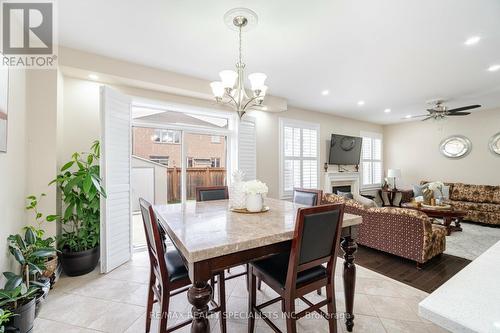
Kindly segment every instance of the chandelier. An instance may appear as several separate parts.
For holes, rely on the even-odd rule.
[[[267,77],[264,73],[253,73],[248,76],[251,86],[251,93],[247,94],[245,87],[245,76],[244,78],[245,64],[242,60],[242,32],[256,25],[257,21],[257,15],[251,10],[244,8],[236,8],[229,11],[224,15],[224,19],[227,25],[232,29],[238,31],[239,48],[238,49],[238,61],[236,64],[236,71],[232,70],[224,70],[219,73],[221,81],[215,81],[210,84],[216,102],[232,106],[238,114],[240,118],[250,109],[261,109],[264,107],[263,103],[268,87],[264,84]]]

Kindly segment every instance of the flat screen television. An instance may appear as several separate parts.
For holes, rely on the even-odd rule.
[[[360,161],[360,157],[362,144],[362,138],[335,134],[332,134],[331,139],[329,157],[329,164],[336,165],[359,165]]]

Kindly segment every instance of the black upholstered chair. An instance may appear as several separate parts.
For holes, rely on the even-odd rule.
[[[276,255],[250,264],[250,286],[248,332],[253,332],[255,327],[255,313],[258,312],[265,322],[269,324],[274,331],[281,332],[263,313],[262,309],[279,301],[283,302],[282,309],[285,313],[287,333],[296,333],[296,321],[310,312],[316,311],[329,321],[329,333],[337,332],[334,282],[335,266],[340,239],[344,208],[344,204],[332,204],[305,208],[300,208],[297,213],[295,230],[290,252]],[[270,286],[280,296],[259,305],[256,304],[256,281],[257,277]],[[325,286],[327,293],[327,299],[315,304],[306,299],[304,295]],[[295,314],[295,301],[298,297],[310,307]],[[319,309],[327,304],[327,313]],[[327,263],[326,269],[322,264]]]
[[[150,203],[140,197],[140,205],[146,236],[148,250],[150,261],[150,277],[147,300],[146,323],[145,333],[149,333],[151,328],[151,322],[153,315],[153,304],[158,302],[160,309],[159,316],[154,316],[160,318],[159,327],[159,332],[171,332],[181,328],[191,323],[190,319],[168,328],[169,308],[170,297],[174,296],[188,290],[191,283],[183,260],[177,249],[166,251],[166,234],[159,224],[154,211]],[[223,312],[220,318],[221,332],[226,332],[226,312],[225,295],[224,272],[218,274],[219,278],[222,282],[219,286],[219,305],[212,301],[212,308],[208,313]]]
[[[208,186],[204,187],[196,187],[196,201],[206,201],[229,199],[228,191],[228,187],[226,186]]]
[[[321,203],[322,195],[322,190],[309,189],[299,188],[294,188],[293,195],[293,202],[309,206],[316,206],[320,204]]]

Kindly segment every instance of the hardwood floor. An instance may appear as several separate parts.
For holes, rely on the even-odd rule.
[[[359,265],[416,288],[426,292],[431,293],[471,262],[470,260],[450,255],[444,254],[434,258],[425,264],[421,270],[417,270],[415,262],[393,255],[366,247],[362,246],[358,246],[358,250],[355,255],[355,263]]]

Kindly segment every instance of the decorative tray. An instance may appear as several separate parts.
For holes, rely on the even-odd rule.
[[[448,210],[452,208],[451,205],[446,204],[444,205],[435,205],[435,206],[423,204],[422,203],[421,207],[427,209],[444,210]]]
[[[239,209],[241,208],[231,208],[229,209],[233,212],[247,214],[254,214],[266,212],[270,210],[269,206],[263,206],[262,210],[257,212],[251,212],[249,211],[245,208]]]

